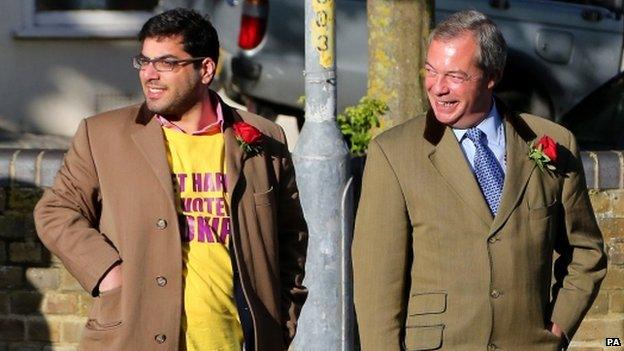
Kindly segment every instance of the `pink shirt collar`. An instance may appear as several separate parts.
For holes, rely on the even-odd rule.
[[[217,117],[217,121],[197,131],[190,133],[188,133],[173,122],[168,120],[164,117],[160,115],[156,114],[154,116],[158,121],[164,129],[165,128],[175,130],[186,134],[195,135],[208,135],[223,132],[223,115],[221,102],[217,94],[211,90],[209,90],[208,99],[210,99],[211,105],[215,108]]]

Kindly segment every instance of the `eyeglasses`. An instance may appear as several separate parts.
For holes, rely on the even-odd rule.
[[[454,84],[459,85],[471,80],[474,78],[479,76],[478,74],[474,75],[469,75],[463,72],[447,72],[441,73],[429,66],[425,66],[424,69],[425,78],[436,79],[441,75],[449,81]]]
[[[140,70],[146,67],[151,63],[153,63],[154,69],[159,72],[164,72],[171,71],[178,65],[185,65],[194,62],[202,60],[208,57],[197,57],[185,59],[157,58],[150,59],[142,55],[137,55],[132,58],[133,67]]]

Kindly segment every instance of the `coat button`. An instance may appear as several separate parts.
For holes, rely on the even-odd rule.
[[[489,238],[488,241],[488,242],[493,244],[494,243],[498,240],[498,238],[494,236],[493,236]]]
[[[155,341],[159,344],[161,344],[165,342],[166,340],[166,335],[162,334],[157,334],[155,337]]]
[[[489,344],[488,347],[488,351],[493,351],[497,350],[497,346],[494,344]]]
[[[167,280],[166,278],[162,276],[158,276],[156,279],[157,284],[159,287],[163,287],[167,284]]]
[[[157,228],[162,230],[166,228],[167,226],[167,222],[166,220],[161,218],[162,219],[158,219],[156,224]]]
[[[496,298],[495,299],[500,297],[501,293],[499,290],[495,289],[493,289],[490,294],[492,298]]]

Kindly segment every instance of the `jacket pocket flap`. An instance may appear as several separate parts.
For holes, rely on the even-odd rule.
[[[273,200],[274,192],[274,188],[271,186],[268,190],[253,194],[254,200],[256,206],[268,206],[272,204]]]
[[[406,326],[405,346],[405,350],[410,351],[433,350],[439,349],[442,345],[444,324],[437,324],[439,325],[425,326]]]
[[[551,204],[534,207],[529,207],[529,218],[532,219],[538,219],[547,217],[553,214],[556,210],[558,206],[558,202],[555,198]]]
[[[425,293],[413,294],[409,302],[409,308],[408,310],[409,316],[412,316],[428,314],[437,314],[442,313],[446,311],[447,303],[447,296],[446,292],[431,292]]]
[[[99,297],[95,298],[89,314],[89,318],[87,322],[87,328],[98,330],[104,330],[118,326],[122,324],[121,315],[121,295],[122,287],[118,287],[109,291],[101,292]]]

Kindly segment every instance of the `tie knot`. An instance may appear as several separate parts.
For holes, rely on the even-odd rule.
[[[465,134],[475,145],[487,145],[486,134],[482,131],[476,127],[472,127],[467,130]]]

